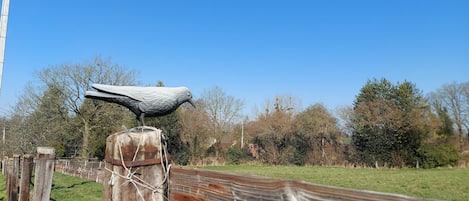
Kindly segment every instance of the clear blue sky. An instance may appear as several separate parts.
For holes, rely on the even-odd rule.
[[[27,82],[35,82],[34,73],[48,66],[69,63],[80,63],[92,59],[97,55],[110,59],[114,63],[135,69],[141,73],[137,79],[141,85],[155,84],[160,79],[168,86],[186,85],[190,88],[196,98],[205,90],[218,86],[228,94],[246,102],[246,113],[252,113],[255,107],[262,108],[267,100],[283,94],[291,95],[301,100],[303,108],[319,102],[334,110],[338,106],[351,105],[356,95],[368,79],[385,77],[393,82],[412,81],[425,93],[433,91],[446,83],[469,81],[469,1],[445,0],[313,0],[301,1],[259,0],[167,1],[145,0],[137,1],[103,0],[97,1],[91,0],[71,1],[57,0],[35,1],[11,0],[10,6],[3,81],[0,98],[0,115],[5,115],[16,102]]]

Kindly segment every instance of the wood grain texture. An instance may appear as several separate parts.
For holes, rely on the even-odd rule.
[[[152,130],[143,130],[140,132],[124,132],[118,133],[108,136],[106,143],[106,158],[112,159],[112,161],[125,161],[118,164],[105,161],[105,173],[103,185],[104,187],[102,200],[130,200],[134,201],[141,200],[164,200],[164,171],[161,163],[145,163],[141,161],[152,161],[156,159],[161,159],[161,152],[162,147],[161,140],[161,130],[156,129]],[[132,162],[133,166],[128,167],[124,165],[128,162]]]
[[[308,200],[327,201],[370,201],[374,200],[391,201],[416,201],[421,199],[395,194],[350,189],[320,185],[299,181],[273,179],[256,176],[251,176],[215,171],[173,167],[171,170],[169,187],[170,195],[170,200],[185,201],[210,201],[221,200],[219,201],[248,200],[276,201],[280,200],[287,201],[304,201]]]

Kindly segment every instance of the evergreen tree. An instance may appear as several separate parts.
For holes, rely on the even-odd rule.
[[[372,165],[376,162],[381,165],[386,164],[393,166],[398,166],[413,165],[417,160],[417,150],[428,133],[430,128],[427,115],[430,115],[429,110],[420,92],[413,83],[406,81],[400,84],[394,85],[384,78],[380,80],[369,80],[365,86],[361,89],[359,94],[354,102],[354,114],[352,122],[353,128],[352,142],[357,152],[357,159],[365,164]]]

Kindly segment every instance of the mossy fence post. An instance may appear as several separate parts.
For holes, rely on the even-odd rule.
[[[103,201],[116,200],[122,201],[126,200],[139,201],[144,201],[149,200],[160,201],[167,200],[165,190],[168,172],[168,165],[165,145],[162,141],[162,135],[161,130],[151,127],[138,127],[125,132],[116,133],[108,136],[106,140],[105,161],[105,173],[103,185]]]
[[[34,201],[50,201],[50,195],[54,170],[55,158],[55,149],[50,147],[37,147],[37,154],[36,159],[35,174],[33,198]]]

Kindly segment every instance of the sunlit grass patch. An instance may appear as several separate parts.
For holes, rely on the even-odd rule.
[[[59,200],[82,201],[91,201],[95,200],[97,201],[101,200],[102,196],[103,185],[102,184],[91,181],[84,180],[79,178],[69,176],[56,172],[55,171],[53,179],[53,183],[51,193],[51,200],[55,200],[59,201]]]

